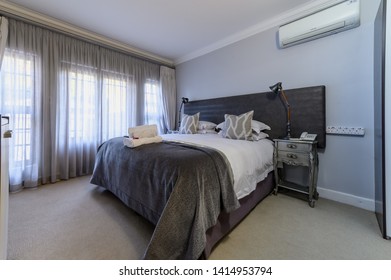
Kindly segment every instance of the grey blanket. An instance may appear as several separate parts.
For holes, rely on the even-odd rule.
[[[212,149],[170,142],[143,145],[133,149],[124,146],[121,138],[114,138],[102,144],[98,151],[94,171],[91,179],[91,183],[104,187],[111,191],[127,205],[156,225],[152,238],[144,255],[144,259],[196,259],[200,257],[206,243],[205,231],[215,224],[221,211],[229,212],[240,207],[233,190],[233,183],[230,168],[224,156],[217,151]]]

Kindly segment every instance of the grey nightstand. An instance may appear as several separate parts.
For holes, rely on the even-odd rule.
[[[308,195],[308,200],[310,207],[315,207],[315,202],[318,198],[317,186],[318,164],[317,141],[305,141],[297,139],[291,139],[287,140],[279,139],[274,139],[275,144],[274,153],[274,168],[276,184],[274,191],[276,195],[279,188],[284,188],[303,193]],[[285,180],[284,165],[297,166],[303,166],[308,168],[308,186],[305,186]]]

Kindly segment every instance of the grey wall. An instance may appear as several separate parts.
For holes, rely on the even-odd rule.
[[[285,49],[278,49],[276,42],[277,27],[258,34],[213,52],[178,65],[177,70],[177,80],[178,98],[185,96],[192,100],[268,91],[268,86],[280,80],[285,89],[319,85],[326,85],[326,125],[360,126],[365,128],[365,137],[327,135],[327,148],[320,155],[318,187],[322,196],[359,206],[363,203],[363,208],[371,209],[374,198],[374,165],[373,82],[373,36],[374,20],[380,0],[361,0],[361,27]]]

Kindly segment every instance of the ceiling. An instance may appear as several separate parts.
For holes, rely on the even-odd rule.
[[[263,27],[270,27],[281,23],[282,19],[286,19],[304,10],[332,1],[328,0],[176,0],[70,0],[63,1],[42,0],[11,0],[6,2],[23,7],[106,37],[171,61],[175,64],[185,61],[252,35],[261,31]]]

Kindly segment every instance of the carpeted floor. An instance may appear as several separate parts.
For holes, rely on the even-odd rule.
[[[43,186],[33,190],[25,190],[10,195],[9,239],[8,252],[8,259],[38,260],[61,259],[67,260],[124,259],[140,259],[153,232],[153,226],[129,209],[110,193],[102,188],[89,184],[89,177],[82,177],[71,180]],[[311,209],[305,201],[282,194],[269,196],[252,211],[244,221],[240,224],[215,248],[210,259],[268,259],[272,260],[297,259],[301,260],[344,259],[391,259],[391,241],[385,240],[381,237],[375,214],[368,211],[320,198],[315,207]]]

